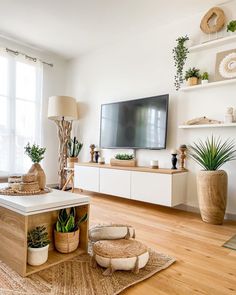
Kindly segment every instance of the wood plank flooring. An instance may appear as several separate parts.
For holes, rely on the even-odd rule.
[[[151,278],[130,288],[122,293],[124,295],[176,295],[192,295],[196,294],[213,295],[236,294],[236,251],[221,247],[224,242],[236,234],[236,221],[225,221],[223,226],[210,225],[203,222],[198,214],[178,210],[109,196],[90,194],[92,196],[91,205],[90,225],[107,222],[122,223],[127,223],[133,225],[136,229],[136,235],[137,239],[142,241],[152,248],[175,257],[178,261],[169,268],[155,275]]]

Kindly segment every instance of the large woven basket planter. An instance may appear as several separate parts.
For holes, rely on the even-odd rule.
[[[197,187],[199,204],[202,220],[208,223],[215,224],[222,224],[224,220],[225,213],[227,201],[227,186],[228,180],[227,173],[223,170],[218,170],[214,171],[200,171],[197,176]]]
[[[141,268],[145,267],[149,259],[149,253],[147,247],[143,244],[135,240],[131,239],[127,240],[128,239],[121,239],[119,240],[109,240],[99,241],[94,244],[93,249],[93,261],[106,269],[103,274],[106,275],[111,275],[114,271],[119,270],[133,271],[134,273],[138,273]]]
[[[58,232],[55,229],[54,232],[54,241],[56,250],[61,253],[70,253],[74,251],[78,248],[79,242],[79,237],[80,229],[76,230],[78,231],[66,233]]]
[[[128,225],[120,224],[104,224],[102,225],[97,225],[89,229],[89,236],[90,240],[94,242],[96,241],[103,240],[107,240],[124,239],[135,238],[135,230],[132,226]]]

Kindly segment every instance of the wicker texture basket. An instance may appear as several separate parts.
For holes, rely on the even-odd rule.
[[[22,182],[25,183],[29,183],[36,182],[37,179],[35,174],[31,173],[27,173],[27,174],[22,175]]]
[[[70,253],[74,251],[78,248],[79,242],[79,237],[80,229],[79,229],[74,232],[65,233],[59,232],[58,233],[55,229],[54,232],[54,241],[56,250],[61,253]]]
[[[30,183],[21,183],[20,186],[20,191],[31,192],[35,191],[39,191],[40,189],[39,190],[39,186],[38,182],[32,182]]]

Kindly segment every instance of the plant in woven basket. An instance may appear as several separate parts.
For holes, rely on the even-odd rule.
[[[234,141],[230,139],[223,141],[219,138],[212,137],[205,140],[206,141],[199,140],[199,142],[189,146],[190,153],[190,157],[204,169],[197,174],[197,188],[200,211],[203,221],[214,224],[223,224],[227,201],[227,185],[228,187],[227,173],[223,170],[218,170],[221,166],[228,162],[236,159],[236,153]]]
[[[194,66],[193,68],[189,68],[185,73],[185,80],[189,80],[187,79],[192,78],[194,77],[198,79],[201,77],[200,72],[200,70],[195,68]]]
[[[76,218],[76,212],[75,207],[72,207],[69,212],[68,214],[67,209],[61,209],[58,215],[58,219],[56,223],[55,228],[57,232],[67,233],[77,231],[81,224],[87,220],[87,213],[85,213],[80,219],[79,217],[77,221]]]
[[[189,40],[189,38],[186,34],[186,36],[183,36],[176,39],[177,43],[177,44],[173,49],[172,51],[174,60],[174,64],[176,68],[175,81],[175,83],[174,84],[177,91],[179,90],[184,79],[183,78],[183,70],[185,63],[187,59],[187,56],[189,52],[188,48],[185,46],[185,42]]]
[[[134,159],[134,155],[132,154],[116,154],[115,157],[115,159],[122,160],[133,160]]]
[[[83,146],[83,143],[79,142],[76,138],[75,136],[74,138],[69,140],[67,144],[67,151],[68,157],[78,157],[79,154]]]
[[[48,233],[45,226],[37,226],[37,227],[29,231],[28,230],[28,235],[27,239],[28,243],[28,247],[33,248],[42,248],[50,244],[50,240],[48,238]]]
[[[228,162],[236,159],[235,151],[236,153],[234,141],[229,139],[223,142],[220,138],[215,138],[212,136],[211,138],[207,138],[204,143],[201,139],[199,142],[189,146],[190,150],[190,157],[200,165],[204,170],[208,170],[212,171],[217,170],[223,165]]]
[[[227,32],[231,31],[229,32],[235,32],[236,30],[236,20],[234,20],[230,21],[227,25]]]
[[[29,156],[33,163],[39,163],[42,159],[43,161],[45,150],[46,152],[46,148],[43,148],[38,145],[34,144],[31,146],[29,142],[25,147],[25,154],[27,154]]]

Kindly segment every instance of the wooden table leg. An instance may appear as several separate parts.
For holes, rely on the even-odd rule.
[[[66,191],[65,190],[67,186],[70,182],[73,177],[73,174],[75,173],[71,172],[65,184],[62,189],[62,191]]]

